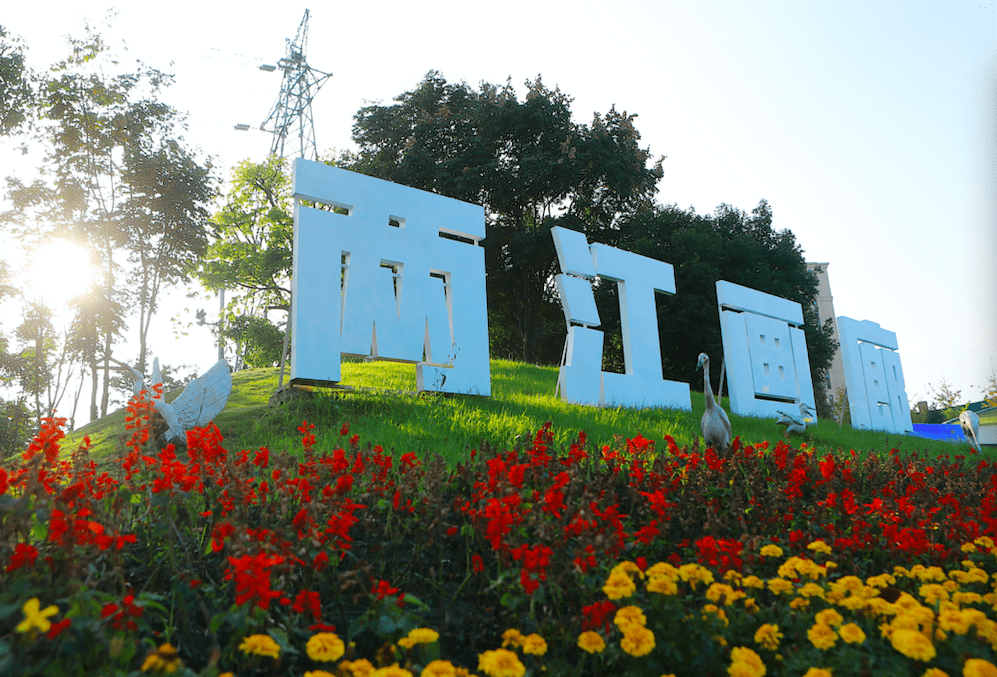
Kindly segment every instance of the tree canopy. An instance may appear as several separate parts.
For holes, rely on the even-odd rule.
[[[661,160],[653,161],[649,151],[640,147],[633,115],[611,109],[606,115],[596,114],[589,125],[573,122],[570,98],[558,89],[548,89],[539,78],[527,82],[526,98],[520,102],[510,81],[501,86],[482,83],[476,91],[464,83],[448,83],[438,72],[430,72],[414,90],[401,94],[392,105],[370,105],[356,113],[352,135],[360,150],[340,158],[339,164],[348,169],[485,206],[489,236],[484,241],[488,277],[487,298],[492,354],[530,361],[551,361],[551,355],[559,355],[564,333],[562,315],[547,282],[554,269],[555,256],[549,227],[565,222],[592,234],[616,227],[622,217],[652,204],[657,182],[662,177]]]

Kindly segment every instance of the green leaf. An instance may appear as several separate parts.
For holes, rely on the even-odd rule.
[[[398,629],[398,623],[389,616],[385,614],[379,618],[375,630],[376,634],[381,637],[391,634]]]

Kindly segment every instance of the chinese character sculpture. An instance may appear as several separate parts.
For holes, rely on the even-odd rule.
[[[844,365],[847,394],[852,427],[860,429],[881,430],[900,433],[912,432],[913,428],[900,358],[896,351],[898,347],[896,333],[881,328],[879,324],[871,321],[859,321],[840,315],[837,320],[842,360]]]
[[[562,273],[555,277],[568,328],[564,362],[559,371],[558,387],[563,400],[577,404],[642,408],[659,407],[692,410],[688,384],[663,380],[654,292],[675,294],[674,268],[669,264],[601,244],[589,245],[583,233],[557,227],[551,230]],[[625,374],[602,372],[603,332],[597,329],[600,323],[591,284],[597,278],[617,283],[619,291]]]
[[[803,404],[815,411],[815,400],[804,333],[802,308],[799,303],[722,280],[716,283],[724,356],[729,385],[730,408],[734,414],[757,417],[778,416],[788,403]]]
[[[417,389],[453,393],[491,395],[483,250],[478,243],[485,237],[484,212],[482,207],[299,158],[293,168],[294,213],[291,382],[332,383],[339,382],[342,353],[416,364]],[[316,202],[319,208],[302,205]]]

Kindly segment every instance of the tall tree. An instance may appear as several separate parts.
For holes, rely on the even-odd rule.
[[[196,276],[205,287],[213,291],[234,290],[218,332],[236,346],[236,362],[257,366],[269,365],[280,359],[281,341],[274,347],[274,337],[283,334],[268,317],[271,312],[285,313],[289,310],[292,255],[293,219],[288,168],[284,158],[270,156],[265,162],[257,163],[246,160],[233,170],[230,190],[223,205],[211,218],[213,238],[202,260]]]
[[[493,355],[511,356],[528,361],[556,361],[564,334],[563,319],[547,282],[554,269],[555,253],[548,229],[558,222],[569,222],[591,235],[616,227],[621,217],[651,204],[663,169],[639,143],[640,136],[633,123],[635,116],[612,109],[605,115],[596,114],[590,125],[574,123],[570,109],[571,99],[558,89],[548,89],[539,78],[526,83],[527,95],[521,102],[510,82],[500,86],[484,83],[476,91],[464,84],[447,83],[437,72],[429,72],[416,89],[399,95],[392,106],[371,105],[356,113],[352,135],[360,151],[340,157],[342,167],[485,206],[489,232],[484,242],[489,282],[487,287],[491,350]]]
[[[0,25],[0,137],[11,134],[29,119],[29,112],[34,102],[34,91],[32,87],[31,75],[25,63],[24,47],[20,40],[10,37],[4,27]]]
[[[108,304],[128,307],[130,300],[139,306],[140,368],[145,366],[149,323],[161,285],[181,279],[205,245],[206,204],[210,197],[210,168],[198,164],[177,135],[184,122],[179,112],[158,100],[161,89],[171,83],[172,77],[138,62],[132,72],[121,72],[101,39],[88,30],[85,40],[70,39],[70,57],[52,67],[40,91],[38,138],[47,148],[42,176],[27,186],[15,180],[8,183],[8,197],[15,207],[5,218],[26,228],[27,214],[35,213],[36,221],[54,224],[55,232],[68,234],[94,248],[103,274],[102,295]],[[103,386],[100,413],[106,415],[109,395],[109,361],[116,336],[121,329],[116,312],[99,313]]]

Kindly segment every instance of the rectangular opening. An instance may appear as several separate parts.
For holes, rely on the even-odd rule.
[[[476,240],[459,234],[441,229],[439,232],[439,237],[445,239],[451,240],[467,244],[478,245]]]
[[[780,340],[779,338],[775,338],[774,341],[775,348],[779,349],[781,347],[780,344]]]
[[[778,368],[779,370],[779,375],[781,379],[785,379],[785,371],[784,367],[780,365]]]
[[[760,335],[759,338],[761,344],[764,345],[765,345],[766,342],[765,335]]]
[[[770,367],[769,363],[763,363],[763,367],[765,375],[766,376],[770,376]]]
[[[389,215],[388,221],[388,225],[392,227],[401,228],[405,228],[405,219],[400,217],[394,216]]]
[[[331,212],[340,215],[348,216],[352,214],[353,206],[348,204],[331,201],[315,201],[298,199],[298,205],[303,207],[316,209]]]

